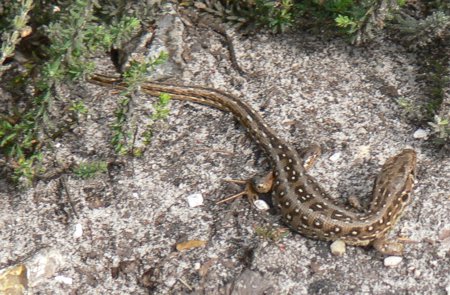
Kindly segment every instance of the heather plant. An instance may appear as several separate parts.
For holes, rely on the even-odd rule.
[[[60,90],[82,80],[94,70],[95,66],[91,58],[113,48],[118,48],[130,39],[136,31],[140,29],[141,21],[132,13],[106,18],[102,12],[115,10],[115,6],[128,1],[120,1],[100,3],[94,0],[56,1],[51,3],[28,0],[21,1],[6,1],[0,5],[0,22],[2,34],[2,45],[0,55],[0,79],[6,90],[11,92],[16,103],[3,106],[0,122],[0,154],[5,160],[0,163],[2,170],[11,175],[13,179],[23,184],[29,183],[35,176],[44,171],[41,165],[43,148],[52,145],[55,139],[74,128],[89,111],[82,99],[61,95]],[[20,62],[10,63],[16,57],[18,44],[20,44]],[[150,66],[146,63],[139,65],[141,70]],[[118,110],[124,105],[123,101],[119,101]],[[30,35],[25,42],[21,39]],[[143,14],[141,9],[137,14]]]

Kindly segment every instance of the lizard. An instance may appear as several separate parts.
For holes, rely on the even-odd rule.
[[[356,212],[336,202],[308,172],[300,155],[291,145],[279,137],[274,130],[265,124],[261,116],[248,104],[237,97],[218,89],[195,86],[186,86],[154,82],[142,82],[141,91],[152,96],[158,96],[162,93],[169,93],[173,99],[193,102],[209,106],[224,111],[231,112],[244,127],[255,141],[264,151],[269,158],[272,170],[262,181],[248,181],[248,189],[257,194],[270,192],[274,205],[281,214],[282,218],[290,228],[309,238],[330,241],[341,240],[350,245],[361,246],[372,246],[381,253],[387,255],[401,255],[403,251],[403,244],[389,239],[386,236],[402,214],[406,206],[411,200],[411,195],[415,182],[417,156],[415,150],[407,148],[386,161],[376,179],[373,190],[373,195],[369,210],[362,212]],[[128,86],[121,78],[98,74],[94,74],[87,80],[98,85],[124,89]]]

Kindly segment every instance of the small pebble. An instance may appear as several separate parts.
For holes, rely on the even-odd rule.
[[[262,200],[257,199],[259,200],[255,200],[254,205],[257,209],[258,210],[262,211],[266,211],[270,209],[269,205],[264,201]]]
[[[168,287],[173,287],[176,283],[177,282],[176,278],[172,277],[168,277],[164,282],[164,284]]]
[[[76,224],[75,226],[75,230],[73,234],[73,238],[76,239],[81,237],[83,233],[82,225],[80,224]]]
[[[418,129],[414,132],[413,137],[416,139],[426,139],[428,137],[428,133],[429,133],[427,130],[423,129]]]
[[[193,208],[196,207],[201,206],[203,203],[203,197],[201,193],[194,193],[196,194],[192,194],[187,197],[187,201],[189,205],[189,207]]]
[[[336,162],[341,156],[341,152],[336,152],[338,153],[335,153],[329,157],[329,160],[333,161],[331,162]]]
[[[344,241],[340,240],[337,240],[333,242],[330,247],[331,251],[332,254],[336,256],[341,256],[345,254],[346,250],[346,245]]]
[[[450,284],[448,284],[445,290],[446,290],[447,294],[448,295],[450,295]]]
[[[58,275],[60,276],[55,276],[55,278],[54,278],[56,282],[58,282],[68,285],[72,285],[73,281],[73,279],[69,277]]]
[[[398,256],[389,256],[384,259],[384,265],[388,267],[394,267],[400,264],[400,263],[403,259],[402,257]]]
[[[370,156],[370,150],[371,150],[369,145],[361,145],[363,146],[359,146],[357,150],[357,154],[356,158],[359,159],[368,159]]]

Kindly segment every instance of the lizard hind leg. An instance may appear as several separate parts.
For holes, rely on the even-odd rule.
[[[396,255],[400,256],[403,254],[404,246],[403,244],[397,241],[393,240],[389,240],[383,237],[377,239],[372,242],[372,246],[379,252],[382,254],[387,255]]]
[[[226,181],[245,185],[244,190],[234,195],[228,197],[217,202],[216,204],[220,204],[225,202],[230,201],[243,196],[246,196],[251,204],[253,205],[255,201],[259,199],[259,195],[269,193],[272,189],[273,184],[274,180],[274,175],[272,171],[265,174],[260,174],[255,176],[250,179],[244,180],[226,180]],[[317,144],[313,144],[308,147],[303,149],[298,150],[298,152],[303,161],[303,165],[306,170],[310,169],[314,164],[321,153],[321,147]]]
[[[226,180],[226,181],[240,184],[244,184],[245,186],[244,190],[236,194],[221,200],[215,204],[219,204],[238,198],[242,196],[246,196],[251,204],[253,205],[255,201],[259,199],[259,195],[267,193],[271,190],[273,183],[273,174],[274,173],[270,172],[265,175],[257,175],[250,179],[246,180]]]

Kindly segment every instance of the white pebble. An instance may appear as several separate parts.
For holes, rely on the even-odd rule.
[[[346,245],[344,241],[340,240],[336,240],[330,245],[331,253],[336,256],[341,256],[345,254],[346,250]]]
[[[341,152],[337,152],[335,153],[329,157],[329,160],[333,161],[331,162],[336,162],[341,156]]]
[[[429,131],[424,129],[420,129],[422,128],[418,129],[414,132],[413,137],[416,139],[426,139],[428,137]]]
[[[172,277],[168,277],[164,282],[165,285],[169,287],[173,287],[176,283],[177,282],[176,278]]]
[[[403,259],[402,257],[398,256],[389,256],[384,259],[384,265],[388,267],[394,267],[400,264],[400,263]]]
[[[189,207],[193,208],[196,207],[201,206],[203,203],[203,197],[201,193],[196,193],[192,194],[187,197],[187,201],[189,205]]]
[[[269,205],[264,201],[262,200],[257,199],[259,200],[255,200],[254,203],[253,203],[256,208],[261,211],[266,211],[270,209]]]
[[[370,145],[361,145],[363,146],[359,146],[357,150],[357,154],[356,158],[359,159],[368,159],[370,156]]]
[[[54,277],[56,278],[54,278],[56,282],[62,283],[68,285],[72,285],[73,281],[73,279],[72,278],[60,275],[56,276]]]
[[[83,229],[81,224],[76,224],[75,226],[75,230],[73,234],[73,238],[76,239],[81,237],[83,233]]]

